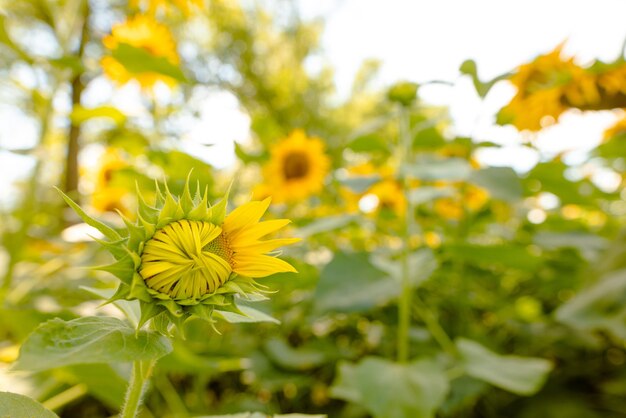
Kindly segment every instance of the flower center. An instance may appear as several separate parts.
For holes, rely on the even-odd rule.
[[[141,258],[142,262],[139,271],[146,284],[150,289],[176,300],[197,300],[204,295],[213,293],[223,284],[227,281],[232,271],[232,259],[233,253],[220,227],[208,222],[183,220],[171,223],[157,231],[152,238],[146,242]]]
[[[309,161],[306,154],[301,152],[294,152],[285,156],[283,163],[284,175],[287,180],[298,179],[306,176],[309,170]]]

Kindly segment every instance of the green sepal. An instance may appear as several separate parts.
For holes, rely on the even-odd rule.
[[[127,229],[129,234],[128,239],[128,247],[134,250],[138,249],[140,243],[146,240],[145,230],[133,222],[124,215],[118,210],[117,211],[118,215],[121,217]]]
[[[208,198],[208,186],[205,190],[205,194],[202,197],[199,203],[197,203],[195,207],[186,215],[189,220],[200,221],[209,221],[211,214],[211,209],[209,209]]]
[[[165,197],[161,191],[159,185],[158,181],[155,179],[155,193],[156,197],[155,202],[155,207],[158,208],[162,208],[165,202]]]
[[[170,324],[172,323],[166,311],[162,310],[159,314],[152,318],[152,321],[150,325],[152,329],[161,334],[171,338],[173,335],[170,331]]]
[[[210,218],[210,222],[216,225],[222,225],[224,221],[226,214],[227,207],[229,196],[230,190],[232,186],[232,183],[230,184],[223,198],[215,205],[211,209]]]
[[[207,305],[197,305],[189,309],[192,316],[203,320],[209,323],[211,327],[217,334],[221,335],[221,332],[217,329],[215,325],[217,321],[213,318],[213,314],[214,310],[213,306]]]
[[[142,301],[139,301],[141,314],[140,319],[138,324],[138,328],[140,328],[151,319],[164,312],[164,308],[161,306],[154,303],[150,303]]]
[[[157,208],[150,206],[146,201],[141,192],[138,184],[136,182],[136,193],[138,197],[138,214],[143,218],[153,224],[156,224],[159,212]]]
[[[129,293],[130,299],[137,299],[148,303],[153,302],[153,299],[149,292],[147,287],[142,277],[136,272],[135,272],[133,276],[132,281],[130,285],[130,291]]]
[[[123,238],[112,228],[102,222],[95,219],[86,214],[82,208],[77,204],[69,197],[59,189],[55,187],[65,201],[79,216],[85,223],[95,228],[112,241],[118,241]]]
[[[178,202],[174,198],[168,190],[165,197],[165,202],[158,217],[158,221],[156,226],[158,230],[171,222],[181,219],[183,215],[183,211]]]
[[[181,317],[184,315],[184,311],[182,307],[174,301],[172,300],[163,300],[156,302],[160,305],[166,308],[171,315],[175,317]]]
[[[193,200],[190,193],[189,186],[189,182],[191,174],[191,171],[190,171],[184,186],[182,196],[181,194],[179,202],[185,215],[188,214],[194,208]]]
[[[130,285],[132,280],[135,269],[135,265],[133,260],[131,256],[127,254],[127,256],[109,265],[91,267],[91,269],[96,270],[108,272],[112,274],[118,278],[123,282]]]
[[[196,185],[196,191],[194,195],[193,201],[194,207],[199,205],[200,203],[203,199],[203,197],[201,193],[200,182],[201,181],[197,180]],[[208,185],[206,188],[207,192],[208,190]],[[209,193],[205,193],[205,195],[207,194]]]
[[[104,303],[101,305],[105,305],[120,300],[126,300],[129,298],[130,292],[130,287],[124,283],[120,283],[120,284],[111,298],[110,298]]]
[[[94,237],[90,237],[95,241],[105,248],[117,261],[129,255],[129,252],[125,245],[127,241],[127,238],[123,238],[117,241],[108,241],[102,240]]]
[[[144,231],[145,240],[147,240],[153,237],[156,231],[156,228],[153,223],[149,222],[144,219],[140,213],[138,213],[138,217],[139,221],[143,227]]]

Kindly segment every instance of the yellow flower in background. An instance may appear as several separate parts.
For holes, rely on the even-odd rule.
[[[531,62],[520,66],[510,80],[518,90],[511,102],[502,109],[499,116],[502,121],[512,124],[521,130],[539,130],[547,124],[555,122],[561,113],[568,109],[564,99],[568,95],[577,101],[584,97],[594,97],[586,81],[583,89],[573,88],[571,84],[575,74],[582,79],[581,68],[574,63],[572,58],[562,59],[562,50],[563,44],[559,44],[554,50],[547,54],[539,56]]]
[[[366,163],[349,168],[348,171],[351,177],[362,177],[364,178],[377,176],[381,179],[359,194],[347,188],[343,188],[341,193],[346,203],[347,209],[350,212],[362,211],[368,213],[375,214],[382,210],[388,210],[399,216],[403,215],[406,210],[406,201],[401,183],[394,178],[394,169],[390,166],[383,166],[377,167],[370,163]]]
[[[185,17],[190,16],[194,8],[194,7],[200,9],[204,6],[204,0],[129,0],[129,7],[134,10],[142,10],[151,15],[156,15],[162,11],[166,14],[170,14],[175,10],[179,10]]]
[[[597,80],[599,86],[608,95],[626,94],[626,63],[619,66],[608,70],[598,75]]]
[[[129,18],[124,22],[112,26],[111,34],[103,37],[103,44],[110,51],[114,51],[119,45],[124,44],[147,51],[151,56],[164,58],[172,64],[179,64],[179,58],[176,48],[176,44],[170,30],[164,25],[159,23],[151,17],[146,15],[139,15]],[[120,84],[124,84],[131,80],[137,80],[143,88],[149,88],[159,81],[171,85],[175,85],[175,80],[165,75],[153,72],[132,72],[112,56],[104,56],[101,61],[101,65],[105,74],[112,80]]]
[[[317,194],[322,190],[325,178],[330,168],[330,161],[325,152],[325,144],[320,138],[310,138],[301,130],[295,130],[287,138],[272,146],[270,151],[271,155],[270,160],[264,168],[264,177],[265,181],[260,192],[272,196],[276,203],[293,202]]]
[[[462,195],[460,190],[458,195],[454,196],[437,199],[434,203],[434,208],[435,212],[438,216],[447,220],[459,220],[463,218],[466,210],[470,212],[475,212],[483,208],[489,199],[489,193],[483,188],[470,184],[463,185]]]
[[[110,148],[104,152],[99,161],[99,165],[95,175],[95,188],[91,198],[91,206],[99,212],[114,212],[118,210],[126,215],[130,214],[128,201],[130,196],[129,191],[125,188],[113,185],[112,182],[115,172],[128,167],[128,163],[125,161],[117,150]]]

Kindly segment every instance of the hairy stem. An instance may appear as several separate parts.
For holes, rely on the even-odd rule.
[[[151,375],[156,360],[150,360],[148,361],[136,361],[134,362],[130,381],[127,390],[125,403],[120,414],[120,418],[136,418],[140,408],[147,383]]]

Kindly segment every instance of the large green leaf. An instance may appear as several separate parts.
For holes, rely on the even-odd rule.
[[[466,243],[454,244],[446,246],[447,253],[453,258],[462,260],[475,265],[482,265],[490,267],[499,266],[524,270],[533,271],[539,268],[543,262],[541,258],[530,251],[528,247],[508,244],[496,245],[478,245]]]
[[[380,306],[396,297],[399,293],[400,289],[398,282],[383,271],[371,264],[368,253],[337,253],[332,260],[321,272],[314,300],[316,310],[320,312],[334,311],[339,312],[361,312],[366,311],[376,306]]]
[[[470,181],[488,190],[491,195],[495,198],[511,202],[515,202],[521,199],[523,191],[519,177],[511,167],[488,167],[479,170],[473,171],[470,176]]]
[[[544,384],[552,367],[552,362],[539,358],[510,355],[500,355],[488,349],[475,341],[460,338],[456,340],[456,345],[462,357],[466,373],[470,376],[484,381],[495,386],[520,395],[531,395],[537,392]]]
[[[603,278],[592,286],[568,301],[557,310],[555,315],[558,320],[575,328],[586,331],[603,330],[622,340],[626,340],[626,270],[620,270]]]
[[[264,348],[269,358],[275,363],[286,369],[293,370],[308,370],[319,366],[327,361],[327,356],[323,351],[315,349],[311,347],[304,347],[294,348],[281,339],[273,338],[264,343]]]
[[[438,268],[439,264],[433,252],[430,248],[421,248],[410,253],[408,258],[410,275],[409,279],[412,287],[418,287],[431,276],[434,271]],[[371,260],[374,266],[386,272],[394,278],[398,283],[402,283],[402,267],[403,261],[401,258],[392,260],[382,256],[374,256]]]
[[[413,164],[405,166],[403,170],[405,173],[417,179],[427,181],[445,180],[446,181],[458,181],[467,179],[471,172],[471,167],[466,160],[459,158],[442,158],[437,156],[427,155],[420,155]]]
[[[0,418],[58,418],[58,416],[45,408],[40,404],[34,400],[25,396],[7,392],[0,392]]]
[[[152,72],[162,74],[180,82],[186,82],[187,80],[180,67],[170,61],[165,57],[159,57],[152,54],[148,51],[142,48],[138,48],[127,44],[121,43],[112,52],[112,57],[121,63],[130,73],[139,74]]]
[[[86,317],[68,321],[64,321],[58,318],[48,321],[37,328],[27,339],[21,347],[20,354],[14,368],[19,370],[40,371],[73,364],[126,362],[141,360],[158,359],[171,351],[172,347],[169,339],[152,332],[142,331],[138,332],[126,323],[116,318],[104,317]]]
[[[331,231],[340,228],[342,228],[353,222],[356,218],[352,215],[338,215],[318,219],[298,229],[297,236],[301,238],[306,238],[317,234]]]
[[[445,399],[449,386],[447,378],[442,368],[434,360],[424,359],[405,364],[397,364],[385,359],[374,357],[367,357],[356,365],[344,362],[339,365],[339,375],[331,390],[332,396],[358,404],[364,407],[376,418],[429,418],[434,416],[436,411]]]

